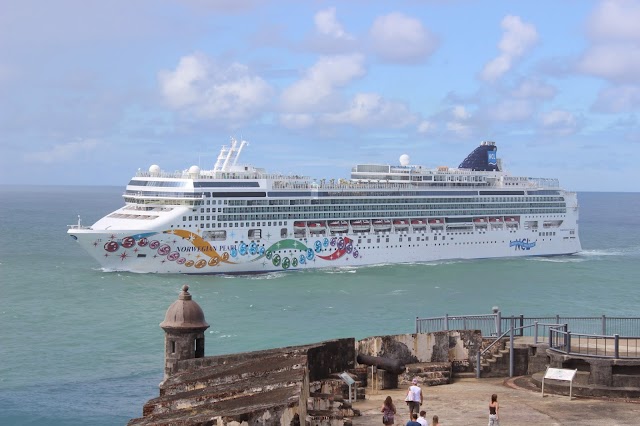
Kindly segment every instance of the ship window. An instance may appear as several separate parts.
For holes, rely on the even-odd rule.
[[[185,216],[183,216],[183,221],[186,221],[187,217]]]
[[[192,216],[189,216],[188,219],[190,221],[192,221]]]
[[[288,233],[287,234],[287,229],[285,228],[281,228],[281,238],[286,238]]]

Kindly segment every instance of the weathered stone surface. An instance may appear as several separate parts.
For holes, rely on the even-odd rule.
[[[335,374],[354,368],[355,362],[355,340],[351,338],[313,344],[246,353],[182,360],[177,363],[177,372],[161,382],[160,396],[149,401],[144,406],[142,418],[131,420],[130,425],[216,425],[220,426],[247,425],[300,425],[301,419],[311,418],[313,424],[331,425],[346,414],[355,414],[350,408],[344,408],[341,402],[344,384]],[[326,397],[328,403],[322,404],[331,414],[321,413],[308,416],[307,405],[310,395],[310,376],[318,386],[337,391]],[[320,419],[328,419],[324,424]]]

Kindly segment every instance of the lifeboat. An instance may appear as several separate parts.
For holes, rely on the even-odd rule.
[[[500,223],[502,222],[502,218],[500,217],[490,217],[489,220],[489,222],[494,223]]]
[[[429,218],[428,221],[430,228],[435,229],[443,229],[444,225],[444,219],[438,218]]]
[[[422,229],[426,228],[427,222],[425,219],[412,219],[411,222],[411,226],[415,229]]]
[[[519,218],[517,217],[505,217],[504,220],[507,226],[510,227],[517,227],[519,223]]]
[[[322,232],[326,230],[326,226],[325,222],[321,221],[309,221],[311,222],[307,222],[307,228],[308,226],[310,232],[313,233],[318,233]]]
[[[355,231],[369,231],[370,229],[370,221],[368,220],[352,220],[351,222],[351,226],[354,232]]]
[[[328,224],[329,229],[334,232],[347,232],[348,230],[348,222],[343,220],[337,220],[335,221],[329,221]]]
[[[372,224],[375,231],[387,231],[391,229],[391,221],[387,219],[376,219],[378,220],[373,220]]]
[[[305,222],[301,221],[295,221],[293,225],[295,231],[296,230],[303,230],[307,227],[306,226]]]
[[[396,230],[404,230],[408,228],[410,223],[409,222],[407,219],[394,219],[393,221],[393,225]]]
[[[474,223],[479,224],[485,223],[486,221],[486,219],[484,218],[474,218]]]

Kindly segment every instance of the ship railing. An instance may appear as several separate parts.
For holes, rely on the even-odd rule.
[[[541,187],[558,188],[560,187],[559,180],[554,178],[535,178],[531,177],[527,180],[534,186]]]
[[[75,224],[71,225],[67,225],[67,227],[70,229],[80,230],[91,229],[91,227],[90,226],[86,226]]]
[[[422,182],[400,183],[396,182],[382,183],[360,182],[353,182],[333,184],[286,182],[281,181],[273,183],[273,189],[293,189],[316,190],[334,190],[357,189],[363,190],[378,189],[406,190],[427,189],[473,188],[480,188],[495,187],[486,183],[436,182]]]

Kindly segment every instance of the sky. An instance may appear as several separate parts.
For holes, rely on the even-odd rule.
[[[318,178],[347,178],[355,164],[399,164],[399,155],[408,154],[412,165],[456,167],[482,140],[495,141],[505,169],[513,175],[559,178],[562,187],[576,191],[637,191],[640,178],[640,0],[538,0],[534,1],[454,0],[316,0],[110,0],[0,0],[0,185],[125,185],[137,170],[156,164],[166,171],[186,170],[192,165],[212,169],[221,146],[233,138],[249,141],[239,161],[274,172],[300,174]]]

